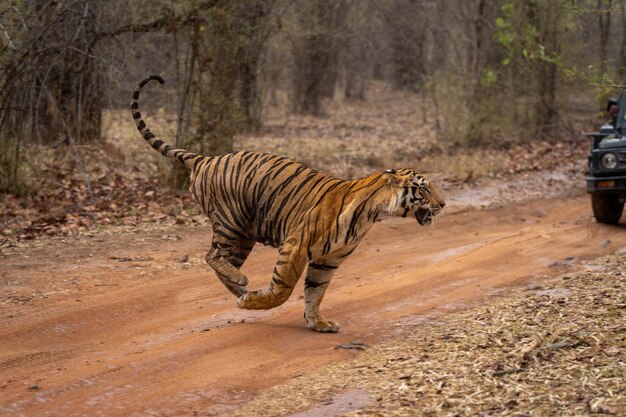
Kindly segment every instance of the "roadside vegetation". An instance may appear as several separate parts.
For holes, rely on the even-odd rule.
[[[524,288],[502,292],[465,311],[444,316],[428,316],[401,337],[392,339],[358,353],[352,361],[331,366],[264,391],[240,408],[223,416],[373,416],[552,416],[623,415],[626,411],[625,369],[626,355],[625,295],[626,291],[626,259],[622,254],[603,258],[586,265],[586,272],[567,273],[555,279],[537,281]]]
[[[284,115],[277,110],[268,116],[263,129],[255,134],[240,134],[235,139],[234,148],[267,152],[288,156],[330,175],[343,178],[365,176],[375,171],[404,166],[414,167],[434,177],[441,186],[450,187],[472,186],[480,178],[493,178],[505,181],[513,176],[545,170],[567,169],[567,175],[580,176],[584,170],[584,157],[587,151],[586,138],[577,136],[555,143],[541,141],[515,144],[502,149],[486,148],[465,149],[461,152],[451,151],[436,141],[433,131],[402,110],[409,103],[419,107],[420,99],[409,94],[380,88],[379,94],[385,104],[364,102],[338,104],[330,116],[323,118]],[[105,228],[146,224],[205,224],[204,216],[187,191],[171,187],[168,182],[171,162],[149,148],[137,133],[128,110],[105,111],[103,120],[106,142],[101,145],[78,145],[81,155],[90,162],[87,168],[88,182],[73,156],[62,150],[33,146],[32,164],[28,167],[39,180],[38,190],[22,195],[4,194],[0,207],[0,244],[49,236],[66,236],[97,233]],[[154,131],[166,139],[174,134],[175,127],[164,111],[146,112],[146,118]],[[578,132],[583,130],[586,122],[582,120],[575,125]],[[149,101],[151,90],[143,96]]]
[[[186,188],[186,172],[148,150],[134,130],[127,106],[133,88],[146,74],[161,73],[168,82],[164,87],[150,84],[142,97],[142,109],[152,127],[172,144],[210,155],[245,148],[276,153],[303,161],[320,170],[339,177],[352,177],[395,166],[408,166],[440,174],[451,181],[470,182],[483,176],[502,176],[529,170],[546,170],[580,157],[588,145],[581,134],[603,121],[604,99],[626,75],[626,6],[623,0],[532,1],[334,0],[249,0],[121,1],[114,10],[107,1],[80,0],[69,2],[13,2],[0,9],[0,237],[5,240],[90,231],[111,224],[132,224],[176,218],[183,223],[196,214],[188,197],[178,191]]]

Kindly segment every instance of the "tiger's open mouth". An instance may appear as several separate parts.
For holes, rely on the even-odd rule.
[[[433,221],[433,213],[431,209],[429,208],[421,208],[421,207],[415,212],[415,216],[419,224],[424,226],[429,225],[431,225]]]

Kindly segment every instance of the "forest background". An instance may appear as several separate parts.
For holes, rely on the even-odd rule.
[[[550,169],[545,163],[558,163],[559,155],[551,152],[566,143],[584,152],[587,146],[581,131],[605,118],[606,100],[626,78],[626,0],[186,0],[182,1],[72,0],[4,0],[0,6],[0,195],[5,235],[21,234],[61,223],[68,227],[89,228],[91,220],[76,220],[84,209],[116,212],[121,204],[136,207],[142,199],[156,199],[151,208],[159,207],[157,196],[172,195],[186,184],[186,171],[155,157],[147,163],[137,162],[147,150],[133,126],[128,105],[135,84],[149,74],[162,74],[166,86],[150,86],[142,96],[142,110],[153,130],[174,145],[206,154],[217,154],[239,149],[261,150],[293,157],[333,175],[349,176],[399,163],[422,164],[438,172],[448,170],[465,182],[482,173],[514,172],[517,168]],[[461,172],[459,155],[471,155],[477,161]],[[17,218],[39,213],[39,218],[19,226]],[[56,205],[65,207],[55,215],[42,216]],[[512,167],[497,159],[526,161]],[[341,164],[330,162],[330,155],[340,155]],[[379,130],[380,126],[395,123],[397,128]],[[553,157],[547,162],[538,157],[550,153]],[[127,190],[139,189],[137,200]],[[129,218],[127,211],[117,217]]]

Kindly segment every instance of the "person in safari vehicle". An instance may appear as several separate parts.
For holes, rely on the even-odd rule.
[[[619,100],[609,100],[607,108],[610,118],[608,122],[601,127],[599,131],[587,134],[593,140],[588,158],[589,170],[586,180],[587,192],[591,194],[592,207],[594,216],[599,223],[617,224],[621,218],[626,198],[626,82],[622,88]]]

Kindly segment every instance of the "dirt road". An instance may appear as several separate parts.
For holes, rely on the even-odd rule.
[[[0,416],[146,416],[211,415],[248,399],[260,389],[355,355],[354,351],[332,349],[337,344],[357,340],[371,344],[402,331],[405,325],[415,324],[433,312],[443,313],[476,302],[506,286],[531,282],[536,276],[561,274],[578,267],[588,259],[626,246],[624,226],[599,225],[592,220],[587,196],[581,194],[564,199],[536,200],[493,210],[473,210],[444,214],[432,228],[424,228],[407,219],[391,219],[376,226],[360,247],[339,269],[321,306],[326,316],[342,323],[340,334],[318,334],[304,328],[301,284],[286,305],[266,312],[238,310],[235,301],[204,264],[204,253],[210,238],[206,229],[190,227],[71,240],[28,249],[6,249],[0,256],[0,318]],[[250,289],[267,285],[277,251],[258,246],[243,269],[250,278]]]

